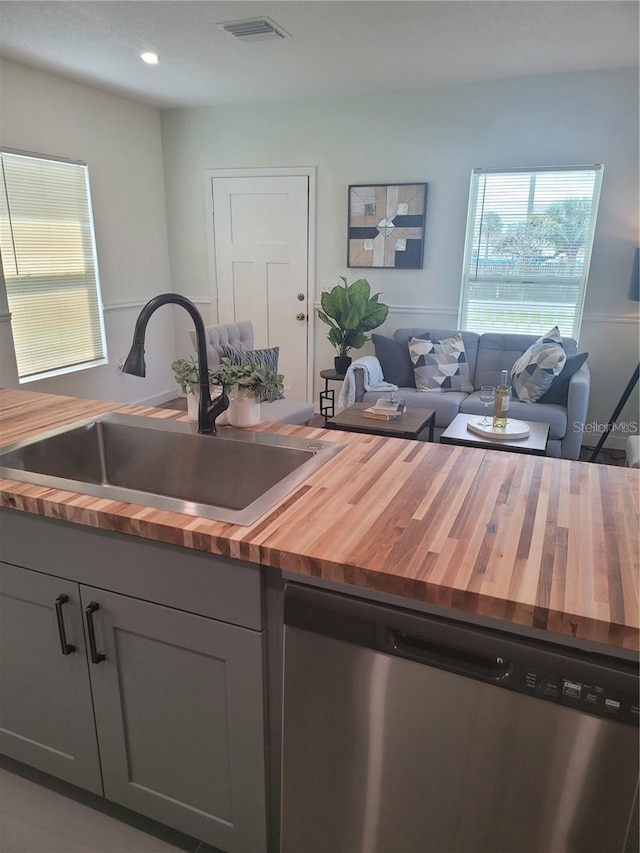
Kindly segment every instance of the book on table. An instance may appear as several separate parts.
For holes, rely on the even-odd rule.
[[[374,406],[364,409],[362,412],[363,417],[382,420],[388,420],[401,416],[406,410],[406,403],[403,401],[392,401],[379,398]]]

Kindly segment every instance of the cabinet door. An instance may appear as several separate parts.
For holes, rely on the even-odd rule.
[[[266,848],[264,731],[262,681],[262,634],[184,612],[81,585],[83,608],[97,602],[99,609],[92,612],[96,652],[105,659],[90,666],[105,797],[226,850],[259,853]]]
[[[3,754],[101,795],[102,789],[91,694],[84,640],[78,586],[70,582],[0,562],[0,750]],[[65,635],[67,654],[63,654],[56,612],[57,599]]]

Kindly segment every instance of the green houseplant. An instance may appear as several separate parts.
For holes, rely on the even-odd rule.
[[[228,392],[242,392],[255,398],[260,402],[264,402],[283,398],[283,375],[275,372],[263,365],[247,363],[241,364],[233,364],[229,358],[223,356],[220,367],[211,372],[214,384],[224,385]]]
[[[388,314],[388,306],[378,301],[379,294],[371,295],[371,289],[367,279],[360,279],[348,284],[346,277],[340,276],[343,282],[330,290],[321,294],[321,309],[317,309],[318,317],[330,327],[327,337],[339,354],[335,359],[335,370],[343,375],[352,361],[349,355],[350,349],[360,349],[370,339],[365,333],[380,326],[385,320]]]
[[[260,422],[260,403],[283,398],[283,375],[271,370],[266,365],[249,363],[233,364],[229,358],[223,356],[220,366],[214,372],[214,383],[223,384],[230,396],[229,423],[237,427],[251,427]]]
[[[171,367],[174,373],[174,377],[182,393],[186,395],[187,399],[187,409],[189,420],[193,421],[197,421],[197,417],[200,393],[199,384],[199,373],[197,361],[192,355],[188,358],[182,358],[172,362]],[[209,369],[209,384],[215,384],[215,372]]]
[[[171,367],[174,372],[175,379],[183,394],[188,395],[196,395],[199,389],[199,376],[198,365],[194,357],[192,356],[187,359],[183,358],[172,362]],[[215,374],[213,370],[209,370],[209,379],[211,385],[215,380]]]

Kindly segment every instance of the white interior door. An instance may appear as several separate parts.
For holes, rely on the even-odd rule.
[[[285,395],[292,399],[309,400],[309,297],[310,293],[309,232],[310,182],[308,174],[284,175],[234,174],[210,172],[211,195],[213,206],[213,242],[215,280],[219,323],[251,320],[254,327],[256,348],[279,346],[279,372],[285,376]]]

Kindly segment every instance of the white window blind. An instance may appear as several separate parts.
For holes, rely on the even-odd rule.
[[[602,165],[511,170],[505,171],[476,169],[472,172],[458,328],[479,332],[514,332],[543,334],[557,324],[563,336],[578,338],[582,316],[602,175]]]
[[[2,170],[2,189],[0,193],[0,246],[20,383],[106,363],[106,347],[87,168],[85,164],[2,151],[0,155]]]

